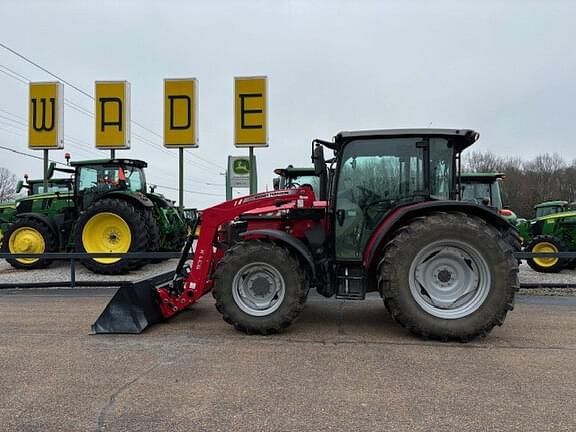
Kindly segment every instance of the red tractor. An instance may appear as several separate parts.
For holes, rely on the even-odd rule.
[[[308,187],[260,193],[231,200],[202,211],[198,222],[203,227],[194,248],[192,263],[185,264],[194,241],[190,235],[173,278],[169,283],[154,279],[122,286],[93,327],[94,333],[138,333],[151,324],[175,315],[211,291],[224,320],[247,334],[271,334],[288,327],[301,313],[311,287],[323,296],[354,300],[364,299],[367,292],[378,292],[392,317],[411,332],[424,338],[465,341],[485,335],[496,325],[502,324],[508,311],[513,309],[514,292],[518,289],[517,264],[514,253],[519,247],[519,235],[510,224],[484,206],[457,201],[461,152],[478,140],[478,133],[471,130],[434,129],[408,129],[341,132],[331,142],[313,140],[313,161],[322,185],[320,198]],[[325,162],[324,147],[334,151],[334,157]]]

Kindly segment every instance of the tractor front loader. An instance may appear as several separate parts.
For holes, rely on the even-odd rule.
[[[313,162],[323,190],[328,191],[327,200],[317,201],[311,187],[301,187],[246,196],[203,210],[197,222],[203,225],[193,251],[193,261],[186,262],[194,241],[193,234],[188,236],[178,267],[169,281],[161,277],[121,287],[93,326],[93,333],[139,333],[148,326],[171,317],[212,291],[217,309],[227,323],[248,334],[271,334],[286,328],[300,315],[311,287],[324,296],[352,300],[363,300],[367,292],[378,292],[392,317],[411,332],[424,338],[465,341],[487,334],[494,326],[502,324],[508,311],[512,310],[515,292],[518,288],[518,266],[513,254],[520,246],[518,233],[509,223],[482,205],[456,201],[461,152],[477,140],[479,134],[470,130],[434,129],[341,132],[330,142],[318,140],[313,141]],[[324,158],[324,147],[335,151],[328,168]]]

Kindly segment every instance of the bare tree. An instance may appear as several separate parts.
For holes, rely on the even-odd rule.
[[[9,200],[13,199],[16,195],[16,191],[17,179],[16,175],[11,172],[6,168],[0,166],[0,202]]]
[[[534,212],[534,205],[547,200],[557,200],[576,201],[576,160],[568,162],[558,154],[540,154],[530,161],[525,161],[518,157],[501,157],[489,152],[472,152],[464,155],[463,162],[463,170],[471,172],[505,172],[506,178],[502,184],[502,195],[504,205],[508,205],[519,215],[528,218],[532,217]]]

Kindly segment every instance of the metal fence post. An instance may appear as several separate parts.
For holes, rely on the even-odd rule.
[[[71,278],[70,282],[70,286],[71,288],[75,288],[75,284],[76,280],[75,279],[75,260],[73,257],[70,261]]]

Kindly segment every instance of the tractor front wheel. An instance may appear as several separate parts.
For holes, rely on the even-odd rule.
[[[249,241],[237,244],[228,250],[218,264],[214,278],[213,296],[216,300],[216,308],[222,315],[224,320],[239,330],[249,334],[260,334],[265,335],[275,333],[287,327],[298,317],[304,306],[309,287],[307,272],[296,258],[285,248],[273,243],[258,241]]]
[[[566,247],[560,240],[553,236],[549,235],[538,235],[526,246],[525,251],[530,252],[555,253],[565,251]],[[549,258],[545,257],[535,257],[533,258],[527,259],[527,264],[535,271],[545,273],[556,273],[561,271],[564,266],[568,263],[567,260],[554,257]]]
[[[76,228],[75,238],[77,250],[81,252],[96,253],[112,253],[145,252],[149,243],[146,223],[138,209],[128,202],[116,199],[103,199],[95,204],[80,216]],[[82,260],[83,265],[95,273],[104,274],[122,274],[141,267],[147,262],[141,259],[131,260],[120,258],[89,258]]]
[[[22,218],[10,226],[5,234],[2,245],[2,251],[10,253],[41,253],[54,252],[56,249],[56,239],[52,230],[45,224],[38,220],[31,218]],[[44,268],[51,264],[51,260],[36,258],[18,258],[14,259],[7,259],[7,262],[15,268],[22,269],[35,269]]]
[[[498,230],[481,219],[462,213],[437,213],[414,219],[397,232],[396,236],[385,246],[384,254],[379,267],[381,293],[388,311],[397,322],[418,336],[430,339],[467,341],[478,336],[484,336],[496,325],[502,324],[508,311],[512,310],[514,295],[518,287],[518,268],[511,245]]]

